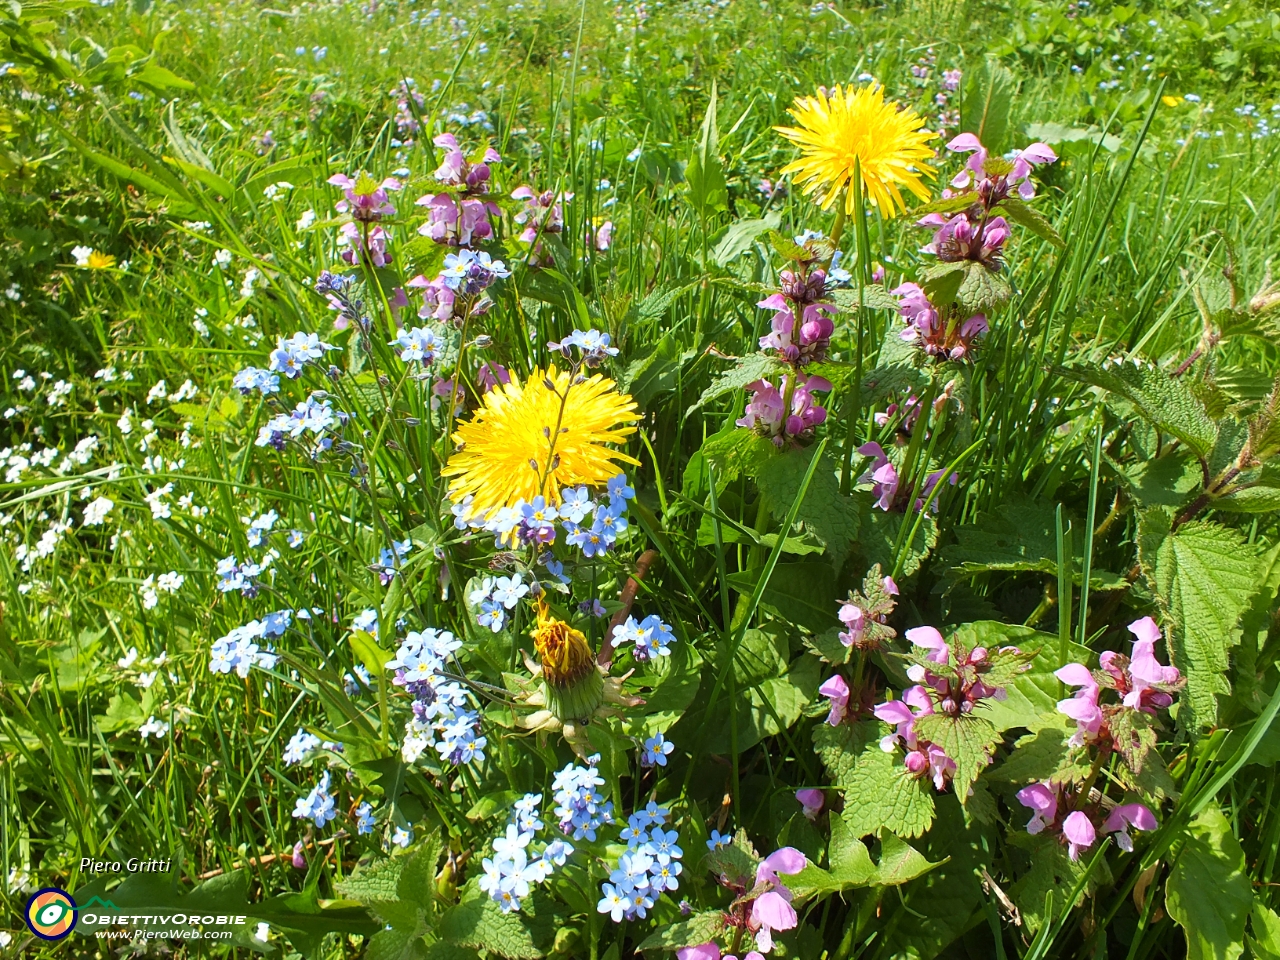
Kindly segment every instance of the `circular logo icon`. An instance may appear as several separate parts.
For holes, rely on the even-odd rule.
[[[49,941],[57,941],[63,939],[72,931],[78,918],[78,908],[73,899],[65,892],[57,888],[44,888],[34,893],[28,902],[25,917],[28,927],[36,936]]]

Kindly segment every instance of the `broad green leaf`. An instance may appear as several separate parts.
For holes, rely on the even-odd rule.
[[[343,898],[367,904],[380,901],[394,901],[400,899],[397,890],[401,873],[406,861],[402,858],[382,857],[365,864],[359,865],[347,878],[335,884],[336,891]]]
[[[829,554],[835,564],[839,565],[858,536],[860,525],[859,511],[854,500],[840,493],[835,463],[824,455],[824,462],[819,464],[796,516],[799,521],[827,545]],[[756,462],[750,472],[762,493],[767,496],[770,509],[776,519],[784,522],[799,492],[817,447],[790,450]]]
[[[971,71],[966,87],[959,130],[976,135],[993,157],[998,157],[1008,149],[1009,119],[1017,83],[1012,73],[993,57],[988,59],[981,69]]]
[[[1253,889],[1247,873],[1243,850],[1234,836],[1230,823],[1217,807],[1210,805],[1187,828],[1185,839],[1177,852],[1166,886],[1166,905],[1169,915],[1185,930],[1187,941],[1187,960],[1235,960],[1243,954],[1245,924],[1253,904]]]
[[[931,513],[925,515],[917,533],[911,534],[918,516],[878,510],[868,496],[864,502],[858,546],[870,564],[880,564],[883,569],[892,571],[895,561],[895,550],[904,521],[911,525],[907,533],[901,535],[904,541],[911,535],[910,543],[905,543],[905,558],[899,572],[900,582],[916,573],[925,559],[937,544],[939,531],[937,522]]]
[[[991,762],[995,747],[1000,741],[999,733],[989,720],[980,716],[959,714],[953,717],[942,714],[933,714],[916,719],[915,730],[918,737],[939,745],[958,766],[952,782],[957,796],[965,803],[970,786],[977,777]]]
[[[354,630],[350,633],[349,642],[353,651],[373,677],[377,677],[383,674],[387,662],[393,659],[394,654],[381,648],[370,633],[360,630]]]
[[[941,862],[931,862],[921,853],[893,833],[884,833],[881,839],[881,853],[874,880],[877,885],[891,886],[904,884],[921,876],[941,865]]]
[[[1230,693],[1226,675],[1229,665],[1229,651],[1241,638],[1238,622],[1259,587],[1257,551],[1236,531],[1205,521],[1188,522],[1172,533],[1167,515],[1154,510],[1143,513],[1140,528],[1140,559],[1171,632],[1174,663],[1187,678],[1187,687],[1179,699],[1189,715],[1178,720],[1191,729],[1212,725],[1217,717],[1216,695]]]
[[[911,776],[906,769],[900,752],[889,754],[874,746],[862,752],[848,777],[839,784],[845,792],[845,808],[843,814],[851,833],[857,837],[888,832],[907,839],[923,835],[934,820],[934,801],[931,782]]]
[[[954,296],[967,315],[982,313],[989,313],[1011,296],[1012,290],[1008,281],[1001,273],[989,269],[978,261],[966,261],[962,280]]]
[[[445,848],[438,833],[434,832],[422,839],[412,856],[404,862],[397,884],[397,895],[401,901],[415,904],[430,916],[434,914],[436,908],[435,885],[437,864]]]
[[[1078,861],[1071,861],[1067,849],[1056,836],[1042,836],[1031,839],[1031,869],[1013,885],[1010,892],[1029,931],[1033,934],[1052,918],[1045,914],[1046,894],[1053,893],[1053,918],[1060,917],[1066,908],[1069,897],[1085,868],[1087,856]],[[1082,890],[1076,904],[1082,903],[1088,890]]]
[[[637,949],[642,951],[657,950],[666,950],[673,951],[682,947],[699,945],[711,941],[724,931],[724,913],[720,911],[710,911],[694,915],[686,920],[670,924],[660,929],[641,942]]]
[[[703,442],[701,452],[716,468],[717,487],[730,483],[743,473],[753,473],[758,463],[777,455],[777,451],[769,440],[754,432],[731,424]]]
[[[853,287],[839,289],[831,294],[831,298],[842,310],[850,312],[856,311],[860,306],[869,309],[882,309],[898,311],[899,302],[882,284],[865,284],[861,288]]]
[[[835,590],[835,578],[829,564],[816,562],[777,563],[761,598],[761,604],[770,611],[792,623],[804,626],[816,633],[826,630],[836,619],[837,607],[832,600]],[[764,569],[762,565],[727,576],[727,582],[731,588],[741,594],[751,595]]]
[[[719,156],[717,120],[716,116],[718,96],[714,80],[707,111],[704,117],[701,136],[685,169],[685,178],[688,184],[690,203],[704,219],[713,212],[727,208],[728,196],[723,164]]]
[[[990,771],[987,778],[996,782],[1005,782],[1018,786],[1039,781],[1050,781],[1054,783],[1082,783],[1089,774],[1091,767],[1086,749],[1070,747],[1068,741],[1075,729],[1075,722],[1057,714],[1056,722],[1018,739],[1008,758]]]
[[[1251,915],[1251,928],[1252,936],[1248,942],[1251,950],[1258,960],[1280,960],[1280,916],[1260,902],[1255,900]]]
[[[1217,442],[1218,428],[1186,383],[1151,365],[1136,367],[1128,363],[1119,363],[1112,365],[1083,365],[1055,368],[1061,376],[1098,387],[1129,402],[1138,414],[1162,431],[1180,440],[1200,458],[1207,457]]]
[[[828,866],[825,870],[810,862],[802,872],[787,880],[787,886],[800,899],[818,898],[869,885],[877,875],[877,869],[865,844],[852,834],[842,817],[833,817],[831,823],[832,836],[828,849]]]
[[[781,223],[781,215],[777,212],[771,212],[763,218],[740,220],[729,226],[712,251],[712,259],[719,267],[726,267],[734,260],[751,249],[758,237],[765,232],[777,229]]]
[[[437,931],[441,938],[460,946],[482,949],[508,960],[537,960],[545,955],[535,944],[531,933],[520,913],[503,913],[499,906],[488,896],[478,896],[450,908],[441,918]]]
[[[1143,508],[1156,506],[1179,507],[1186,503],[1203,485],[1203,472],[1194,454],[1185,449],[1175,448],[1159,457],[1122,466],[1114,465],[1135,501]]]
[[[712,400],[745,387],[756,380],[773,378],[787,371],[788,367],[776,358],[760,353],[756,353],[737,362],[733,368],[721,374],[703,391],[698,400],[686,413],[690,413]]]

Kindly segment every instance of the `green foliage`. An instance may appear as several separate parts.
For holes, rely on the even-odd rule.
[[[1245,871],[1244,854],[1227,820],[1216,806],[1209,806],[1192,822],[1173,863],[1166,888],[1166,901],[1170,916],[1186,931],[1188,960],[1234,960],[1243,954],[1245,924],[1254,900],[1252,887]]]
[[[1240,640],[1239,620],[1258,587],[1256,555],[1237,531],[1201,520],[1186,524],[1172,531],[1167,516],[1156,511],[1144,514],[1140,548],[1143,566],[1170,625],[1174,662],[1188,679],[1184,703],[1190,714],[1184,721],[1189,727],[1212,725],[1217,715],[1216,697],[1231,692],[1226,678],[1231,650]]]

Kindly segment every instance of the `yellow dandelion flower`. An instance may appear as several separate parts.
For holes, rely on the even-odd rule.
[[[95,250],[87,256],[86,266],[91,269],[106,269],[115,266],[117,260],[114,256]]]
[[[855,176],[855,163],[860,169],[864,195],[888,217],[906,209],[899,186],[924,201],[930,196],[920,176],[934,177],[934,169],[927,163],[935,154],[927,142],[938,135],[922,128],[926,121],[913,110],[884,99],[883,90],[877,85],[860,87],[836,85],[829,93],[821,91],[814,97],[799,97],[790,112],[799,126],[774,128],[802,149],[802,156],[782,169],[784,173],[796,173],[806,195],[820,194],[819,203],[826,211]],[[846,192],[845,213],[855,213],[854,191]]]
[[[471,421],[460,424],[452,438],[461,448],[452,455],[440,475],[453,478],[448,491],[456,503],[471,494],[477,511],[513,505],[520,499],[531,501],[540,494],[558,505],[561,486],[601,486],[622,470],[617,463],[639,464],[637,460],[605,445],[619,443],[635,432],[634,422],[640,419],[635,401],[627,394],[616,392],[616,383],[598,373],[574,384],[569,373],[552,367],[547,371],[535,368],[523,384],[517,377],[487,393]]]

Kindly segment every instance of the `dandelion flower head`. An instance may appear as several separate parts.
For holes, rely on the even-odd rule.
[[[828,210],[860,169],[864,195],[887,217],[906,209],[900,186],[924,201],[930,195],[921,178],[935,173],[928,163],[935,155],[928,143],[936,133],[922,129],[926,120],[910,108],[884,98],[883,89],[877,85],[843,87],[837,84],[829,90],[820,90],[816,96],[798,98],[790,112],[797,122],[797,127],[776,127],[777,131],[802,149],[801,157],[783,168],[783,173],[796,173],[806,195],[818,194],[821,207]],[[846,213],[853,213],[857,204],[852,190],[845,195]]]
[[[639,465],[637,460],[606,445],[619,443],[635,432],[637,403],[627,394],[617,392],[615,382],[597,373],[576,383],[572,374],[552,367],[545,371],[535,368],[524,382],[513,373],[510,381],[486,393],[472,420],[460,424],[452,437],[459,447],[442,470],[442,476],[451,478],[450,497],[457,503],[469,495],[484,512],[541,496],[558,505],[561,488],[603,485],[621,471],[618,462]]]

